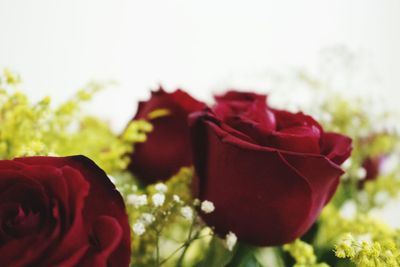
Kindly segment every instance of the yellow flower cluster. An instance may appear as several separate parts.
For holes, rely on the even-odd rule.
[[[82,154],[92,159],[109,174],[123,170],[129,162],[128,154],[133,148],[133,143],[145,141],[145,134],[151,130],[151,125],[144,121],[135,121],[128,126],[128,130],[120,137],[116,135],[104,121],[94,117],[82,116],[80,112],[80,106],[85,102],[91,99],[94,94],[103,88],[102,84],[91,83],[81,90],[74,96],[56,108],[52,108],[50,98],[46,97],[36,103],[31,103],[26,95],[18,89],[20,78],[6,69],[0,77],[0,159],[9,159],[23,156],[50,155],[65,156],[69,155]]]
[[[358,240],[354,238],[351,234],[346,234],[335,247],[335,255],[340,258],[348,258],[358,266],[363,267],[379,267],[381,266],[396,267],[400,266],[400,253],[398,245],[392,240],[374,241]]]
[[[317,258],[314,252],[314,248],[311,245],[304,242],[299,239],[298,239],[293,242],[294,243],[287,244],[283,246],[283,250],[289,252],[291,256],[295,259],[296,263],[293,267],[328,267],[330,266],[325,263],[317,263]]]
[[[400,260],[400,233],[396,230],[381,222],[377,218],[372,218],[365,214],[360,213],[356,213],[353,218],[344,218],[340,213],[333,205],[329,205],[324,210],[320,218],[319,225],[318,237],[315,243],[315,247],[319,248],[324,247],[331,247],[330,244],[334,244],[335,255],[339,258],[346,258],[350,260],[358,266],[364,267],[373,266],[399,266]]]

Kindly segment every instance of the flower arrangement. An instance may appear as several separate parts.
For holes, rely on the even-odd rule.
[[[361,100],[343,98],[333,93],[311,107],[303,107],[304,112],[294,112],[268,104],[266,95],[234,90],[215,96],[214,103],[203,103],[181,90],[169,93],[161,88],[153,93],[148,101],[140,102],[137,113],[122,133],[116,133],[100,118],[84,115],[79,108],[102,88],[101,84],[92,83],[56,108],[48,97],[34,104],[18,88],[20,81],[18,76],[5,69],[0,80],[0,266],[183,266],[210,267],[233,266],[285,266],[308,267],[343,266],[400,266],[400,231],[374,214],[400,192],[399,137],[396,131],[385,126],[377,127],[375,122],[388,120],[388,113],[372,118]]]

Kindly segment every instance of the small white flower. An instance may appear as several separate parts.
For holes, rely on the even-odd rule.
[[[181,213],[183,217],[187,220],[192,220],[193,216],[193,211],[191,207],[187,206],[181,208]]]
[[[145,232],[145,227],[143,223],[142,222],[138,222],[136,223],[132,226],[132,228],[133,232],[138,235],[140,236],[141,235]]]
[[[357,170],[356,175],[356,177],[360,180],[361,180],[365,179],[367,172],[365,168],[361,167]]]
[[[343,169],[349,169],[351,167],[352,163],[352,162],[351,158],[348,158],[342,165]]]
[[[173,200],[178,203],[181,203],[181,200],[179,196],[175,194],[173,196]]]
[[[146,224],[150,224],[155,221],[155,217],[152,214],[148,213],[143,213],[141,216],[141,221],[142,221]]]
[[[232,251],[237,242],[237,237],[234,233],[230,232],[226,235],[225,242],[225,244],[228,250],[231,251]]]
[[[210,213],[214,211],[215,210],[215,206],[214,205],[211,201],[206,200],[201,203],[201,210],[206,213]]]
[[[152,199],[154,206],[158,207],[163,205],[165,200],[165,195],[160,193],[157,193],[152,196]]]
[[[129,194],[127,197],[127,202],[130,204],[135,205],[133,206],[138,207],[142,206],[147,205],[147,196],[143,194],[141,195],[133,194]]]
[[[164,183],[157,183],[155,186],[156,191],[163,193],[167,192],[168,188],[167,187]]]

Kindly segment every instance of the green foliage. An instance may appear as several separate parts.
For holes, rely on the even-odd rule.
[[[222,240],[217,237],[215,237],[209,242],[208,246],[208,249],[204,250],[205,254],[204,252],[203,260],[201,260],[197,263],[196,267],[216,267],[225,266],[232,261],[234,254],[225,247],[222,241]]]
[[[114,173],[125,169],[129,161],[128,153],[132,152],[134,142],[145,142],[145,133],[151,130],[151,125],[144,121],[136,121],[131,123],[127,132],[121,137],[117,136],[104,121],[94,117],[82,116],[80,112],[80,106],[85,102],[91,99],[94,94],[103,88],[102,84],[90,83],[70,99],[55,108],[52,107],[50,98],[46,97],[36,103],[31,103],[26,95],[18,90],[20,78],[7,70],[0,77],[0,159],[11,159],[15,157],[41,155],[57,155],[61,156],[81,154],[91,158],[108,173]]]

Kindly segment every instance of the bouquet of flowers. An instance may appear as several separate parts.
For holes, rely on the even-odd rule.
[[[182,90],[167,92],[161,88],[151,93],[150,99],[139,103],[137,113],[122,132],[116,134],[102,118],[84,115],[80,107],[102,88],[102,84],[92,83],[55,108],[48,97],[34,104],[18,89],[20,78],[6,69],[0,79],[0,266],[22,267],[27,266],[117,266],[184,266],[209,267],[236,266],[240,267],[269,266],[323,267],[328,266],[400,266],[400,231],[378,215],[380,209],[395,199],[400,189],[399,156],[399,138],[396,131],[382,123],[390,118],[390,114],[370,115],[364,102],[356,99],[347,99],[330,92],[310,106],[295,112],[268,103],[266,95],[232,89],[215,96],[213,103],[203,103]]]

